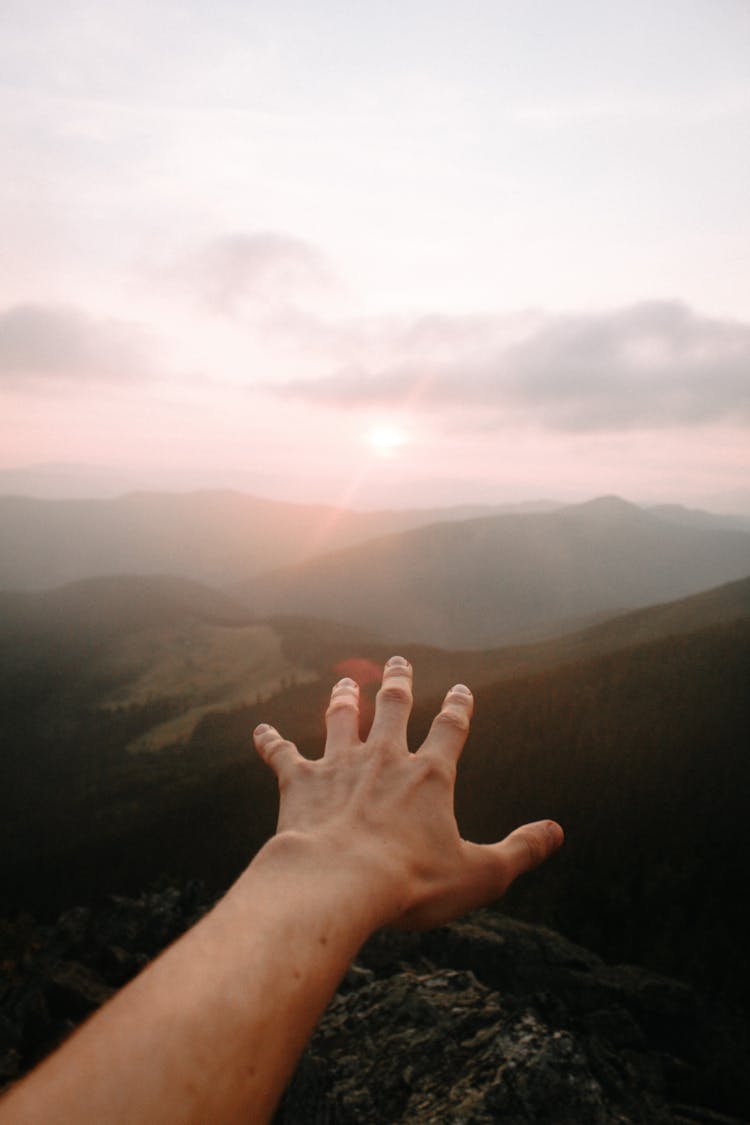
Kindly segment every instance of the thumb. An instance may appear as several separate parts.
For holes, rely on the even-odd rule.
[[[491,852],[497,866],[503,893],[518,876],[538,866],[558,850],[564,839],[563,828],[556,822],[550,819],[526,824],[517,828],[497,844],[485,846],[487,851]]]
[[[444,924],[472,910],[490,903],[501,897],[518,876],[541,864],[561,846],[564,836],[562,828],[555,821],[545,820],[524,825],[516,829],[501,841],[490,846],[463,841],[463,849],[467,864],[457,885],[450,886],[449,891],[408,910],[390,924],[400,929],[425,929]]]

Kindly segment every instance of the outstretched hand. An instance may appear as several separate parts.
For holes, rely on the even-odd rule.
[[[320,849],[320,859],[347,854],[356,862],[363,879],[372,879],[372,893],[378,896],[380,924],[419,929],[439,925],[502,896],[516,877],[541,863],[559,848],[564,836],[559,824],[549,820],[523,825],[494,845],[478,845],[461,839],[452,807],[457,764],[468,735],[473,708],[473,693],[460,683],[449,690],[422,746],[411,754],[407,744],[407,724],[412,705],[412,667],[403,657],[393,656],[385,666],[371,730],[363,743],[359,736],[359,688],[347,677],[334,686],[326,716],[327,739],[322,759],[308,760],[274,728],[263,724],[254,731],[256,750],[277,776],[280,793],[278,835],[301,836]]]

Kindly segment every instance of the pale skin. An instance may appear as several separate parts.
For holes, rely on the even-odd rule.
[[[394,657],[386,664],[370,733],[363,743],[359,736],[359,691],[348,678],[334,686],[326,718],[327,737],[323,758],[309,761],[275,729],[262,724],[254,733],[255,748],[279,779],[280,807],[277,832],[212,911],[85,1024],[61,1048],[0,1100],[0,1124],[105,1122],[216,1123],[269,1121],[305,1044],[353,957],[367,938],[380,927],[425,928],[440,924],[500,897],[517,876],[546,860],[562,843],[562,829],[552,820],[523,825],[497,844],[475,845],[460,838],[453,812],[453,791],[457,764],[469,730],[474,698],[463,684],[450,689],[421,748],[410,754],[405,734],[412,703],[412,668],[403,657]]]

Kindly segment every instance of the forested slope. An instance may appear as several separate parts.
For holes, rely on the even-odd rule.
[[[495,839],[522,821],[553,815],[566,827],[567,842],[560,856],[513,891],[504,908],[546,922],[614,959],[636,961],[750,999],[747,948],[750,854],[745,841],[746,795],[750,788],[750,618],[743,611],[745,583],[676,608],[656,607],[652,616],[612,622],[622,644],[608,652],[597,629],[593,649],[571,640],[555,665],[549,648],[469,655],[409,648],[416,670],[417,703],[411,725],[412,746],[419,743],[448,684],[465,678],[476,688],[476,713],[459,774],[457,808],[460,826],[468,838]],[[101,680],[80,680],[81,652],[73,645],[72,666],[57,658],[29,664],[25,677],[0,676],[0,878],[6,903],[50,911],[118,891],[137,891],[162,873],[182,879],[200,875],[214,890],[226,885],[275,826],[275,782],[251,749],[250,732],[257,721],[273,721],[311,757],[320,753],[323,712],[331,682],[340,674],[354,674],[363,681],[363,725],[367,724],[382,662],[391,650],[337,626],[290,620],[274,623],[287,657],[309,671],[309,682],[290,682],[246,705],[208,712],[187,739],[157,753],[133,754],[126,749],[140,734],[174,715],[181,701],[157,697],[114,710],[101,707]],[[707,625],[710,604],[722,623]],[[13,664],[12,647],[5,651],[6,672]]]

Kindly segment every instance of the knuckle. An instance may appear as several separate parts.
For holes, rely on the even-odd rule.
[[[519,832],[519,836],[528,851],[529,862],[531,867],[535,867],[542,863],[545,857],[545,851],[542,845],[541,841],[536,833],[526,831],[522,829]]]
[[[306,759],[299,758],[293,761],[283,760],[278,763],[277,778],[280,792],[284,792],[298,783],[303,782],[311,776],[313,763]]]
[[[355,712],[359,710],[357,701],[355,697],[342,695],[332,699],[327,708],[326,713],[327,718],[342,710],[349,710]]]
[[[470,726],[469,716],[464,712],[452,709],[444,709],[439,712],[434,721],[435,727],[439,728],[443,727],[464,734],[468,733]]]
[[[412,702],[412,694],[409,688],[405,684],[395,683],[384,684],[380,689],[378,693],[378,699],[384,702],[405,705],[410,705]]]
[[[454,781],[456,774],[455,766],[451,763],[441,758],[429,756],[423,759],[421,763],[421,780],[427,782],[431,781],[449,784]]]
[[[290,741],[280,738],[278,738],[263,746],[263,755],[268,763],[270,763],[280,756],[287,752],[297,748]]]

